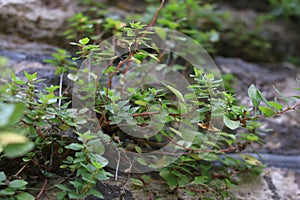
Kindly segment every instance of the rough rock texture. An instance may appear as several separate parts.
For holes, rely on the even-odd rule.
[[[233,74],[235,78],[233,87],[238,100],[244,105],[251,105],[250,100],[247,95],[248,87],[252,84],[254,84],[260,89],[267,99],[271,100],[279,96],[275,91],[273,87],[274,86],[286,96],[291,97],[295,95],[299,95],[299,90],[293,90],[300,87],[300,83],[296,81],[300,79],[300,69],[290,64],[282,64],[272,65],[268,64],[262,65],[253,64],[245,62],[240,59],[232,58],[223,58],[219,57],[214,60],[223,73],[229,73]],[[266,144],[261,147],[255,147],[266,152],[281,154],[292,154],[296,155],[300,153],[300,134],[299,130],[300,128],[299,119],[300,113],[296,111],[290,111],[285,114],[268,119],[262,121],[266,122],[266,124],[263,128],[264,130],[269,129],[273,129],[273,130],[262,135]],[[291,106],[295,103],[291,102]]]
[[[252,200],[296,200],[300,199],[300,186],[297,182],[299,178],[299,174],[289,171],[276,168],[266,168],[260,177],[245,177],[241,180],[242,184],[231,189],[231,193],[232,192],[236,200],[245,200],[243,199]]]
[[[59,43],[54,41],[59,39],[66,26],[67,19],[73,15],[79,9],[75,7],[75,1],[69,0],[0,0],[0,29],[2,33],[13,35],[18,35],[29,39],[40,40],[49,40],[53,43]]]
[[[0,33],[0,49],[1,53],[0,55],[6,56],[3,52],[7,51],[12,53],[11,54],[12,57],[9,59],[14,62],[22,59],[24,58],[19,57],[18,59],[18,53],[25,54],[27,55],[27,58],[34,56],[32,55],[50,55],[55,52],[58,48],[55,46],[50,45],[40,42],[36,42],[38,41],[31,42],[23,38],[18,37],[13,35],[5,35]]]

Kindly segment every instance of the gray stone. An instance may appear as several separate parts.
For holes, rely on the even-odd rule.
[[[231,189],[232,194],[236,200],[245,200],[243,199],[252,200],[296,200],[300,199],[300,190],[299,183],[297,183],[297,179],[299,178],[299,174],[287,170],[283,170],[278,168],[266,168],[260,177],[244,177],[240,180],[241,184]]]
[[[67,0],[50,0],[0,0],[0,29],[2,33],[17,35],[30,39],[39,40],[55,40],[60,37],[61,37],[61,33],[65,30],[67,19],[79,10],[75,5],[75,1]]]

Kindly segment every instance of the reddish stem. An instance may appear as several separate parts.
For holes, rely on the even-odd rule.
[[[156,12],[152,20],[147,27],[146,30],[148,30],[156,23],[160,10],[163,8],[165,1],[166,0],[162,0],[160,5],[156,11]]]
[[[36,197],[35,200],[38,200],[40,197],[41,199],[41,197],[43,194],[45,190],[46,186],[48,182],[48,179],[45,179],[42,187],[39,193]]]

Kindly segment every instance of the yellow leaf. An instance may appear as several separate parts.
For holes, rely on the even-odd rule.
[[[198,127],[199,126],[204,129],[211,131],[215,131],[216,132],[221,130],[217,128],[212,126],[211,124],[205,123],[198,123]]]
[[[244,160],[251,165],[262,165],[262,163],[253,156],[249,155],[241,154],[240,157]]]
[[[4,147],[10,144],[19,144],[26,143],[28,142],[28,138],[22,135],[16,133],[8,132],[3,132],[1,133],[0,134],[0,144],[3,148]]]

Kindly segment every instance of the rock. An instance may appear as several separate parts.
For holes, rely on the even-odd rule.
[[[0,33],[0,49],[1,53],[0,55],[2,55],[2,51],[11,51],[13,55],[13,53],[20,53],[29,55],[27,57],[38,54],[45,54],[50,55],[55,52],[59,49],[55,46],[40,42],[35,41],[33,42],[26,39],[22,38],[12,35],[5,35]]]
[[[245,177],[241,179],[241,185],[236,186],[231,189],[232,194],[233,192],[234,199],[239,200],[245,200],[243,199],[252,200],[258,200],[256,199],[265,200],[296,200],[300,198],[300,186],[297,182],[300,174],[286,170],[284,170],[277,168],[266,168],[260,177]]]
[[[286,96],[291,97],[295,95],[299,95],[299,91],[293,89],[299,88],[300,84],[296,81],[300,79],[300,69],[290,64],[278,64],[274,65],[268,64],[256,64],[244,62],[243,60],[234,58],[226,58],[216,57],[215,61],[217,65],[224,74],[229,73],[234,74],[234,83],[232,87],[234,88],[237,100],[243,105],[251,107],[251,102],[247,94],[247,90],[251,84],[255,84],[256,86],[268,100],[274,100],[274,97],[279,97],[279,96],[274,89],[273,85]],[[264,130],[271,129],[273,130],[261,135],[263,139],[266,143],[262,146],[257,146],[256,148],[263,152],[267,152],[281,154],[296,155],[300,153],[299,145],[300,147],[300,135],[299,112],[295,111],[291,111],[275,117],[262,120],[265,125],[262,127]],[[296,102],[290,102],[291,106]]]
[[[37,41],[38,40],[51,41],[52,44],[58,44],[62,36],[62,34],[66,27],[66,23],[68,18],[78,11],[75,1],[67,0],[0,0],[0,22],[1,20],[0,28],[1,32],[11,35],[18,35],[22,37]]]

